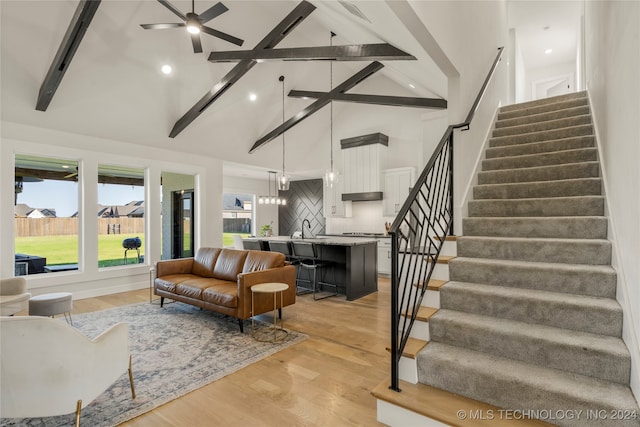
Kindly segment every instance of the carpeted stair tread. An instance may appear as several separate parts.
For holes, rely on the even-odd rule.
[[[602,182],[601,178],[576,178],[576,179],[545,181],[520,183],[488,184],[473,186],[473,195],[475,200],[486,199],[513,199],[536,198],[563,197],[593,195],[601,195],[602,189]]]
[[[533,262],[479,258],[456,257],[449,264],[450,281],[474,282],[500,286],[540,290],[600,297],[615,298],[617,278],[615,270],[610,266]]]
[[[610,265],[612,245],[610,241],[603,239],[572,239],[550,238],[516,237],[461,236],[458,240],[457,255],[461,257],[518,260],[540,262],[597,265]]]
[[[488,171],[482,171],[478,173],[478,185],[524,182],[551,181],[558,180],[584,178],[599,177],[600,173],[599,163],[596,161],[591,162],[583,162],[571,164],[556,165],[502,170]]]
[[[432,342],[422,350],[418,356],[418,376],[421,383],[442,389],[504,408],[519,410],[531,409],[557,411],[582,411],[581,417],[559,417],[552,421],[560,426],[577,427],[603,427],[603,419],[598,417],[586,417],[586,411],[602,410],[608,414],[612,411],[627,410],[638,411],[638,406],[629,387],[580,375],[543,367],[445,344]],[[613,425],[623,427],[640,425],[640,419],[615,422]]]
[[[577,105],[583,105],[588,104],[586,94],[584,91],[546,98],[509,105],[502,106],[499,111],[502,113],[512,112],[516,111],[527,112],[527,115],[532,114],[538,114],[530,111],[536,108],[541,107],[552,108],[555,110],[569,108],[567,105],[573,102],[577,103]]]
[[[538,132],[532,132],[523,134],[494,137],[490,138],[489,143],[489,147],[497,147],[547,141],[580,136],[591,135],[593,134],[593,126],[589,123],[584,125],[580,125],[556,129]]]
[[[463,235],[468,236],[523,237],[533,237],[595,239],[606,239],[608,222],[605,216],[563,216],[561,217],[483,217],[463,218]]]
[[[557,369],[607,381],[623,384],[628,383],[630,374],[631,364],[629,352],[620,338],[577,331],[507,319],[494,318],[487,316],[450,310],[441,310],[430,318],[430,342],[439,342],[525,362],[540,366]]]
[[[498,121],[530,116],[547,113],[561,112],[565,110],[590,105],[586,96],[577,98],[550,103],[542,104],[535,106],[523,107],[522,104],[502,107],[499,112],[497,118]]]
[[[590,114],[589,105],[582,105],[573,107],[556,110],[537,114],[532,114],[508,119],[498,117],[498,119],[495,124],[496,129],[497,128],[509,127],[516,126],[537,123],[549,121],[562,118],[572,117],[586,115]]]
[[[440,298],[441,309],[453,310],[555,327],[617,337],[621,337],[623,314],[621,306],[615,299],[537,290],[507,287],[476,283],[453,281],[441,289]]]
[[[595,147],[595,137],[592,135],[588,135],[547,141],[490,148],[486,149],[485,154],[487,159],[532,154],[569,150],[574,149]]]
[[[537,198],[525,199],[495,199],[473,200],[468,203],[468,215],[471,217],[490,217],[494,216],[501,217],[538,216],[600,216],[604,215],[604,196],[573,196],[571,197]]]
[[[585,148],[581,149],[568,150],[544,153],[523,155],[482,160],[482,171],[524,168],[545,166],[554,165],[560,165],[584,162],[597,161],[598,157],[597,148]]]
[[[541,122],[537,122],[512,126],[500,127],[495,128],[492,133],[493,137],[511,136],[516,135],[527,134],[533,132],[539,132],[582,125],[591,124],[591,116],[588,114],[584,114],[586,115],[558,118]]]

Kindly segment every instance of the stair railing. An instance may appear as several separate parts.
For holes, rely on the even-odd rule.
[[[454,130],[460,128],[468,129],[475,113],[495,72],[504,47],[499,47],[498,53],[479,93],[464,122],[448,127],[395,219],[389,230],[392,251],[391,264],[391,389],[399,392],[399,364],[431,277],[447,235],[453,235],[454,206],[453,201],[453,144]]]

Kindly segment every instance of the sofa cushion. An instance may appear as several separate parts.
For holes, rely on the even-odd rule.
[[[193,278],[176,285],[176,289],[175,294],[182,295],[190,298],[197,299],[202,299],[202,294],[203,290],[211,286],[212,282],[217,279],[205,278]]]
[[[176,285],[185,281],[190,280],[198,279],[200,277],[190,274],[173,274],[171,275],[167,275],[162,277],[156,278],[154,282],[156,289],[158,289],[169,292],[176,293]]]
[[[214,273],[213,273],[217,258],[221,250],[222,249],[216,248],[199,248],[194,259],[192,270],[192,274],[203,277],[214,277]]]
[[[256,251],[248,251],[246,259],[241,273],[245,273],[285,266],[286,258],[284,254],[278,252]]]
[[[227,280],[234,282],[237,282],[237,277],[242,271],[243,267],[248,251],[228,249],[222,249],[218,257],[213,271],[213,275],[216,279]]]
[[[223,280],[211,279],[217,281],[204,290],[202,296],[203,301],[217,305],[232,308],[236,308],[238,305],[238,288],[236,282],[222,281]]]

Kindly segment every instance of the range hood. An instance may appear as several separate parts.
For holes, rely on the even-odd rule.
[[[381,163],[385,156],[388,145],[388,136],[381,133],[374,133],[341,140],[341,147],[343,151],[344,181],[344,188],[342,196],[342,201],[378,201],[383,200],[380,178],[381,170]]]

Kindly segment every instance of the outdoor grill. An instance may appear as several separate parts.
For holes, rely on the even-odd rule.
[[[141,240],[138,236],[134,238],[127,238],[123,240],[122,245],[125,249],[124,254],[124,261],[126,265],[128,263],[127,256],[127,252],[130,250],[136,250],[137,254],[137,262],[139,263],[141,260],[140,254]]]
[[[141,240],[138,236],[134,238],[127,238],[123,240],[122,244],[123,248],[128,249],[137,249],[141,247]]]

